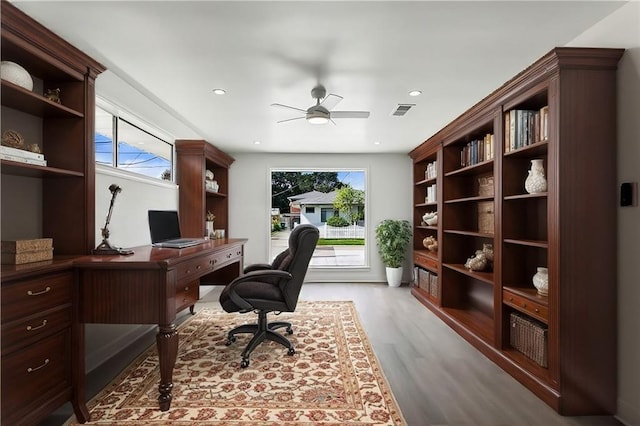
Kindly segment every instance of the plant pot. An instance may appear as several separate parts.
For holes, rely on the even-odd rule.
[[[386,267],[386,276],[389,287],[398,287],[401,285],[401,281],[403,273],[403,267],[396,268]]]

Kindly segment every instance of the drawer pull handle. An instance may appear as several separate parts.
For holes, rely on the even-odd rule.
[[[186,291],[189,291],[189,286],[187,286],[183,289]]]
[[[231,258],[233,256],[232,253],[228,253],[227,256],[227,258]]]
[[[527,308],[527,304],[525,303],[524,302],[522,306],[525,308]]]
[[[36,296],[41,295],[47,293],[51,290],[51,287],[47,286],[44,290],[40,291],[34,292],[30,290],[27,291],[27,295],[30,296]]]
[[[510,296],[509,301],[513,302],[513,297],[511,297]]]
[[[48,321],[46,320],[48,319],[44,319],[42,322],[42,324],[37,326],[32,327],[31,325],[28,325],[26,328],[27,331],[34,331],[39,329],[45,327]]]
[[[45,359],[44,363],[39,366],[32,368],[31,367],[27,368],[27,372],[30,373],[34,372],[43,368],[48,365],[49,361],[50,363],[49,359]]]
[[[196,269],[198,270],[201,269],[201,265],[197,265]]]
[[[537,307],[535,310],[536,313],[539,313],[540,311]]]

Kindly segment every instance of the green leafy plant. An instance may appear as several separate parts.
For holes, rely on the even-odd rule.
[[[412,237],[412,229],[410,223],[406,220],[400,220],[386,219],[379,223],[376,228],[376,241],[378,246],[378,250],[386,267],[397,268],[401,267],[404,261],[407,247]]]
[[[350,223],[344,218],[340,216],[332,216],[326,221],[327,225],[335,227],[345,227],[350,225]]]

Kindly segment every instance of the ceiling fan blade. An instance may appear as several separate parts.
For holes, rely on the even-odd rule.
[[[321,101],[319,105],[324,107],[325,108],[330,111],[333,108],[343,99],[341,96],[333,94],[328,94],[330,95],[325,96],[323,100]]]
[[[331,118],[368,118],[371,112],[367,111],[331,111],[330,114]]]
[[[277,103],[272,103],[271,106],[274,107],[289,109],[298,111],[306,113],[306,111],[305,109],[301,109],[299,108],[286,105]]]
[[[304,116],[300,116],[302,117],[297,117],[283,120],[277,121],[277,123],[281,123],[290,121],[297,120],[305,118]]]

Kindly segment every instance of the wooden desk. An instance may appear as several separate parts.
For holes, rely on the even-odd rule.
[[[198,297],[199,279],[215,271],[223,273],[226,282],[240,275],[243,269],[243,250],[246,239],[222,239],[212,240],[200,245],[183,249],[154,248],[150,246],[135,247],[133,255],[87,256],[74,260],[76,307],[73,323],[72,334],[76,354],[72,373],[73,389],[73,405],[77,420],[83,423],[90,419],[85,400],[84,323],[119,324],[158,324],[157,345],[161,376],[158,401],[160,410],[165,411],[170,408],[172,397],[172,375],[178,348],[178,335],[175,324],[176,313],[194,304]]]

